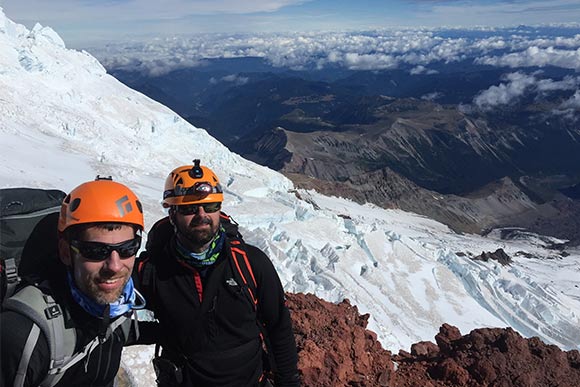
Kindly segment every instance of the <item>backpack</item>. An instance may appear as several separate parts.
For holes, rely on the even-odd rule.
[[[57,222],[61,204],[66,195],[63,191],[25,188],[6,188],[0,190],[0,301],[12,295],[23,277],[32,277],[36,280],[44,279],[53,272],[54,268],[52,264],[57,256]]]
[[[48,373],[41,386],[51,387],[58,383],[65,371],[84,358],[99,345],[103,337],[97,336],[78,352],[74,352],[77,335],[74,327],[66,328],[65,321],[68,316],[55,301],[48,286],[48,279],[60,269],[62,264],[58,258],[58,240],[57,227],[60,208],[66,195],[64,191],[26,188],[0,188],[0,300],[2,304],[2,310],[14,311],[26,316],[35,323],[32,328],[24,349],[15,384],[23,383],[30,358],[39,335],[43,333],[47,340],[51,355],[51,359]],[[105,335],[105,341],[120,325],[123,329],[124,337],[128,338],[132,320],[122,315],[109,326]]]
[[[270,343],[264,327],[261,322],[260,313],[257,296],[258,284],[254,275],[251,264],[246,252],[245,243],[238,227],[238,223],[234,221],[231,217],[223,212],[220,212],[220,224],[225,231],[227,237],[230,243],[232,260],[232,266],[235,268],[234,273],[238,276],[245,295],[253,306],[254,310],[257,314],[257,323],[260,330],[260,337],[263,345],[263,365],[265,371],[268,375],[275,371],[275,365]],[[137,265],[137,273],[141,286],[146,288],[152,286],[155,278],[155,266],[149,262],[150,254],[151,251],[158,251],[165,246],[166,242],[172,237],[174,230],[169,220],[168,216],[157,221],[148,233],[148,238],[145,251],[139,256],[139,262]],[[158,348],[154,351],[157,355]]]

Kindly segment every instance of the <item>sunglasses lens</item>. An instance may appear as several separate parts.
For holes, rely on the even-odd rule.
[[[125,242],[115,249],[119,254],[122,258],[128,258],[134,256],[138,251],[140,247],[140,237],[139,240],[136,237],[135,239]]]
[[[177,210],[180,214],[185,215],[191,215],[199,213],[199,207],[203,207],[205,213],[213,213],[221,209],[221,205],[220,201],[215,203],[211,203],[199,205],[195,204],[187,205],[183,205],[177,206]]]
[[[218,203],[211,203],[203,205],[204,211],[207,213],[213,213],[221,209],[221,203],[217,202]]]
[[[113,251],[117,251],[121,258],[128,258],[136,255],[140,247],[141,241],[140,236],[137,236],[133,239],[116,244],[109,244],[97,242],[83,241],[79,241],[75,240],[71,241],[71,244],[85,259],[95,261],[102,261],[108,258]]]
[[[106,259],[110,255],[111,251],[106,245],[89,245],[84,243],[79,245],[79,249],[82,255],[86,258],[90,260],[96,260],[98,261]]]
[[[195,205],[179,205],[181,206],[177,206],[177,212],[182,215],[192,215],[197,213],[198,211],[199,206]]]

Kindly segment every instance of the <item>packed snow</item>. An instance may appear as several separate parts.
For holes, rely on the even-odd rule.
[[[216,172],[225,188],[224,208],[241,226],[245,240],[263,249],[274,262],[286,290],[292,292],[308,292],[333,302],[347,298],[363,313],[371,313],[369,329],[375,331],[384,347],[395,352],[421,340],[432,340],[443,322],[458,326],[464,334],[477,327],[512,327],[525,336],[535,336],[566,349],[580,349],[580,250],[567,248],[568,255],[549,249],[549,238],[531,235],[510,241],[502,240],[497,232],[485,237],[453,233],[447,226],[421,216],[397,210],[386,210],[370,204],[360,205],[347,200],[297,189],[281,174],[250,162],[231,152],[202,129],[194,127],[167,108],[118,82],[88,53],[66,49],[64,43],[52,29],[38,25],[30,30],[9,20],[0,9],[0,126],[1,152],[0,187],[30,186],[68,190],[98,175],[109,175],[133,188],[144,204],[146,227],[164,215],[160,202],[165,177],[174,168],[198,158]],[[131,347],[124,352],[123,363],[135,386],[155,385],[150,363],[153,347]],[[511,265],[503,266],[494,261],[484,262],[470,259],[486,251],[495,251],[500,247],[515,260]]]

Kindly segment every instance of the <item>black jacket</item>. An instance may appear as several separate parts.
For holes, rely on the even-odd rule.
[[[121,354],[125,339],[122,329],[118,327],[112,334],[107,341],[97,346],[91,353],[89,357],[82,360],[66,371],[57,386],[112,386],[120,364]],[[0,344],[1,362],[0,385],[8,387],[13,386],[16,374],[25,343],[34,323],[28,318],[14,311],[7,310],[0,313]],[[64,324],[75,326],[77,337],[75,352],[79,351],[99,334],[103,334],[107,326],[102,319],[96,318],[85,312],[72,298],[64,277],[56,281],[52,281],[49,288],[43,288],[44,293],[50,292],[65,314],[70,316]],[[41,331],[28,366],[24,386],[38,386],[46,376],[51,358],[47,339]]]
[[[258,285],[257,289],[258,313],[247,296],[232,261],[229,238],[225,243],[218,259],[207,271],[202,278],[197,270],[175,259],[175,240],[172,236],[161,249],[148,250],[148,260],[145,265],[152,265],[155,270],[145,270],[142,264],[140,274],[154,276],[145,281],[148,285],[140,289],[147,300],[147,305],[154,313],[160,325],[158,341],[163,348],[162,357],[171,359],[183,369],[183,386],[229,386],[234,387],[255,386],[262,373],[262,353],[258,317],[265,327],[265,331],[270,342],[276,365],[276,386],[298,386],[297,353],[289,311],[285,305],[284,291],[274,267],[268,257],[259,248],[245,244],[245,249]],[[150,238],[160,233],[149,233]],[[198,290],[201,286],[202,295]]]

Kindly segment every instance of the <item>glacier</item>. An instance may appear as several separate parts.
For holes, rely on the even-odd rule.
[[[463,333],[479,327],[512,327],[525,336],[537,336],[564,349],[580,349],[580,249],[568,248],[566,256],[548,248],[545,237],[535,236],[509,241],[501,239],[498,232],[483,236],[455,233],[446,226],[422,216],[393,209],[383,209],[371,204],[360,205],[345,199],[298,189],[283,175],[248,161],[231,152],[201,128],[194,127],[166,107],[127,87],[108,74],[102,65],[88,53],[69,49],[54,30],[37,24],[31,31],[13,22],[0,10],[0,187],[30,186],[68,190],[98,175],[109,175],[133,188],[144,204],[146,227],[165,215],[160,203],[164,179],[172,169],[198,158],[217,173],[225,188],[224,210],[237,221],[246,240],[264,250],[272,260],[287,291],[312,293],[333,303],[347,298],[363,313],[370,313],[369,328],[375,332],[384,347],[391,350],[408,349],[413,342],[432,339],[443,322],[457,326]],[[152,347],[130,347],[124,353],[122,362],[136,385],[154,385],[150,361],[153,351]],[[500,247],[514,259],[511,265],[471,260],[483,251],[494,251]]]

